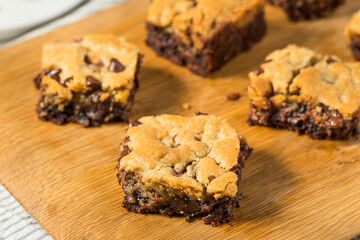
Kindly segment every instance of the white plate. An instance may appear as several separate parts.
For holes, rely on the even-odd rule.
[[[0,39],[8,39],[17,35],[35,26],[57,17],[73,8],[84,0],[0,0]]]

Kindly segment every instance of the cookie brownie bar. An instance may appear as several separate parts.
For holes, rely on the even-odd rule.
[[[58,124],[64,124],[70,122],[76,122],[81,124],[86,127],[91,126],[98,126],[105,122],[113,120],[128,120],[128,113],[133,103],[135,93],[138,87],[137,75],[139,71],[141,56],[138,49],[135,45],[126,42],[123,38],[110,34],[94,34],[86,36],[81,40],[67,43],[58,42],[44,45],[42,59],[42,72],[34,79],[35,85],[41,91],[41,96],[37,106],[37,111],[38,115],[41,120],[48,120]]]
[[[345,0],[266,0],[272,4],[281,7],[285,11],[288,16],[290,20],[294,21],[305,20],[310,20],[325,17],[331,14],[337,7],[345,2]]]
[[[305,134],[316,139],[347,139],[357,134],[360,115],[360,63],[344,63],[335,56],[322,56],[306,48],[290,45],[283,49],[275,51],[267,56],[265,61],[258,70],[254,71],[249,74],[251,81],[248,91],[251,99],[251,105],[248,122],[251,125],[260,125],[278,128],[284,128],[295,131],[300,134]]]
[[[345,35],[347,38],[354,57],[356,60],[360,61],[360,11],[359,11],[355,13],[351,20],[348,24],[345,29]]]
[[[123,207],[133,212],[142,213],[159,213],[165,215],[184,215],[189,222],[194,217],[202,218],[206,224],[216,225],[232,221],[234,207],[238,207],[238,202],[242,197],[238,188],[241,175],[241,169],[252,150],[248,145],[244,137],[238,136],[236,132],[226,121],[214,116],[201,114],[193,117],[187,117],[172,115],[165,115],[144,117],[140,119],[138,125],[130,127],[127,131],[125,140],[120,146],[120,156],[118,164],[118,179],[125,193]]]
[[[220,68],[228,61],[239,53],[248,49],[262,38],[265,33],[266,26],[263,16],[263,8],[264,4],[263,0],[153,0],[148,13],[147,22],[148,35],[146,41],[147,45],[154,49],[158,55],[162,56],[177,64],[186,66],[188,69],[196,74],[206,77],[212,72]]]

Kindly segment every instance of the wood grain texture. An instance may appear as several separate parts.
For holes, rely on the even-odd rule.
[[[308,23],[290,23],[281,10],[267,6],[266,17],[269,27],[265,38],[251,50],[238,56],[209,79],[202,79],[184,69],[156,56],[144,43],[145,34],[144,23],[148,0],[134,0],[55,31],[20,44],[0,51],[0,181],[38,222],[56,239],[231,239],[348,239],[360,233],[360,145],[358,139],[346,141],[319,141],[284,130],[277,130],[261,127],[250,127],[245,123],[249,102],[246,92],[248,82],[247,73],[256,68],[270,51],[294,43],[309,47],[321,53],[334,54],[345,60],[353,61],[343,36],[343,28],[354,12],[360,8],[360,0],[349,0],[330,18]],[[32,79],[40,69],[41,44],[55,40],[69,40],[92,32],[113,32],[138,45],[145,56],[140,76],[140,87],[133,112],[134,117],[167,113],[191,115],[196,111],[207,112],[225,117],[242,135],[246,136],[250,145],[255,149],[244,168],[241,189],[245,197],[240,208],[235,211],[234,224],[213,228],[198,220],[190,224],[181,217],[168,218],[160,215],[144,215],[129,213],[121,207],[123,193],[117,183],[115,166],[118,155],[118,146],[128,125],[121,123],[107,124],[100,128],[85,129],[75,124],[60,126],[38,120],[34,110],[39,94],[33,87]],[[243,96],[239,100],[232,102],[224,100],[224,96],[237,91]],[[186,111],[180,106],[188,102],[192,108]]]

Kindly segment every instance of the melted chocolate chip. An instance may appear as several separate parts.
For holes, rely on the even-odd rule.
[[[53,69],[48,72],[47,71],[47,76],[48,76],[57,81],[60,82],[60,77],[59,75],[62,71],[62,69],[56,68],[57,69]]]
[[[99,80],[92,76],[86,76],[86,85],[88,88],[89,86],[91,90],[94,91],[101,89],[101,82]]]
[[[330,116],[330,118],[327,124],[328,125],[331,127],[335,127],[339,128],[343,126],[343,118],[340,114],[334,113],[333,112]]]
[[[226,96],[225,95],[225,99],[231,101],[236,101],[237,100],[242,96],[238,93],[234,93],[230,94]]]
[[[209,175],[211,176],[208,176],[209,183],[215,179],[217,178],[213,175]]]
[[[264,71],[261,67],[254,71],[254,72],[256,75],[257,76],[261,75],[260,74],[264,72]]]
[[[43,76],[44,76],[44,73],[42,72],[38,74],[34,79],[34,81],[33,79],[36,89],[40,89]]]
[[[201,115],[208,115],[208,113],[203,113],[199,111],[195,112],[195,114],[196,116]]]
[[[119,160],[123,159],[122,158],[130,153],[130,149],[126,146],[125,147],[120,153],[119,156]]]
[[[67,78],[59,83],[61,84],[61,85],[65,87],[67,87],[66,84],[68,82],[74,79],[72,78],[74,77],[71,77]]]
[[[87,64],[92,64],[91,58],[87,55],[85,55],[84,58],[84,62]]]
[[[329,64],[333,63],[338,61],[336,61],[336,60],[330,57],[325,61]]]
[[[211,24],[210,28],[213,29],[214,29],[216,25],[216,21],[214,20]]]
[[[130,128],[133,127],[137,126],[141,124],[139,121],[132,119],[134,118],[129,118],[129,126]]]
[[[125,68],[116,58],[112,58],[110,61],[110,63],[108,69],[111,73],[112,72],[118,73],[121,72],[125,70]]]

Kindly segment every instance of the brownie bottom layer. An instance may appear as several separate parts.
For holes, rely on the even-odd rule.
[[[121,184],[125,194],[124,200],[122,206],[129,211],[137,213],[158,213],[169,216],[178,215],[182,215],[186,217],[186,221],[191,221],[192,218],[201,218],[205,224],[211,224],[212,226],[216,226],[222,223],[231,223],[233,216],[233,211],[235,207],[239,207],[239,200],[243,198],[241,194],[238,192],[235,197],[224,197],[216,200],[212,195],[207,195],[204,189],[203,197],[201,201],[197,199],[192,199],[180,191],[164,186],[156,184],[150,187],[141,182],[141,180],[133,173],[128,173],[124,171],[119,171],[118,176],[119,184]],[[238,180],[237,184],[239,184],[241,176],[241,171],[240,166],[243,166],[246,159],[251,154],[252,150],[245,141],[241,141],[240,152],[238,157],[239,161],[239,165],[233,170],[238,176]],[[123,156],[129,154],[129,150],[125,149],[125,154],[121,152],[119,163]]]
[[[128,109],[132,104],[134,97],[133,93],[126,105],[119,103],[114,103],[109,100],[103,101],[93,101],[95,95],[92,94],[86,98],[80,101],[72,102],[68,103],[62,110],[59,110],[59,106],[57,105],[46,104],[44,100],[47,96],[42,96],[40,99],[36,110],[38,114],[40,120],[51,121],[56,124],[60,125],[65,124],[71,122],[75,122],[81,124],[85,127],[96,126],[100,126],[102,123],[117,120],[124,121],[128,121],[129,119]]]
[[[289,103],[284,107],[279,109],[271,105],[267,110],[258,110],[255,106],[251,106],[249,113],[249,117],[247,122],[251,125],[258,125],[276,128],[283,128],[295,131],[300,135],[305,134],[314,139],[348,139],[358,134],[359,130],[358,125],[360,114],[359,110],[352,119],[346,119],[336,110],[331,110],[326,106],[322,106],[321,112],[318,111],[311,106],[311,104],[303,103]]]
[[[351,37],[350,47],[352,51],[352,53],[354,57],[357,61],[360,61],[360,36],[356,34],[352,34]]]
[[[276,5],[284,9],[289,18],[293,21],[306,20],[310,20],[328,16],[334,11],[334,9],[345,2],[345,0],[329,0],[325,1],[303,0],[267,0],[270,4]]]
[[[192,47],[182,42],[181,38],[174,34],[169,34],[162,29],[147,22],[148,35],[146,41],[147,45],[154,49],[158,55],[164,57],[177,64],[186,66],[188,69],[196,74],[206,77],[212,72],[219,69],[232,58],[240,52],[248,50],[252,45],[260,40],[264,36],[266,29],[266,24],[263,17],[263,12],[259,12],[251,23],[245,27],[239,28],[233,23],[224,24],[218,32],[204,42],[204,49],[195,51]]]

